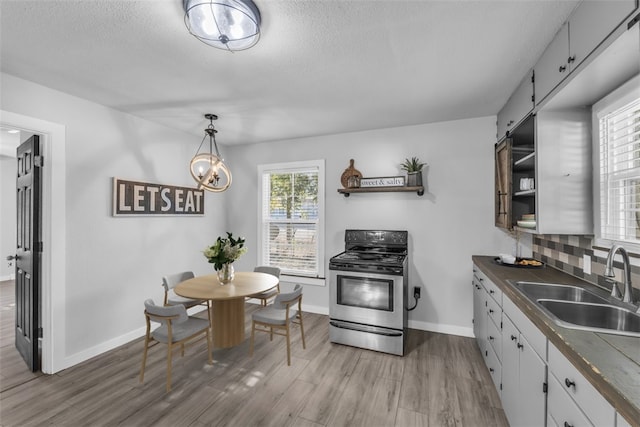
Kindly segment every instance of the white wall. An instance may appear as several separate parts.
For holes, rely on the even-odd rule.
[[[0,74],[0,110],[58,123],[66,127],[66,155],[62,163],[66,179],[65,223],[66,283],[45,284],[64,289],[66,300],[63,307],[53,308],[64,313],[64,343],[54,343],[64,346],[64,361],[59,361],[58,366],[66,367],[106,350],[139,333],[144,323],[143,300],[151,297],[159,303],[162,297],[161,276],[181,270],[192,270],[199,274],[211,273],[211,267],[200,252],[226,229],[225,194],[206,194],[205,217],[111,217],[111,178],[115,176],[127,179],[175,185],[193,186],[187,165],[199,141],[198,137],[180,132],[56,91],[4,74]]]
[[[514,242],[508,235],[494,227],[494,170],[493,147],[495,142],[496,122],[494,116],[488,117],[390,129],[327,136],[228,148],[226,156],[234,173],[234,187],[229,193],[229,230],[247,237],[250,253],[237,262],[239,268],[249,268],[257,263],[257,164],[318,159],[326,159],[326,277],[329,278],[328,259],[343,250],[345,228],[407,229],[410,237],[410,287],[422,287],[422,297],[418,306],[409,316],[410,327],[464,335],[472,335],[472,317],[471,256],[475,254],[496,254],[500,252],[514,252]],[[349,166],[349,159],[355,159],[355,166],[365,177],[401,175],[400,164],[404,159],[415,155],[429,164],[422,173],[427,192],[421,198],[414,193],[388,193],[354,194],[347,198],[337,193],[342,172]],[[304,303],[316,310],[328,312],[328,282],[326,287],[305,286]]]
[[[192,186],[187,166],[198,138],[5,74],[0,74],[0,109],[66,126],[64,158],[59,166],[65,175],[64,243],[66,259],[64,283],[50,284],[63,288],[66,298],[63,305],[54,307],[64,315],[63,352],[65,360],[57,365],[65,367],[107,350],[140,333],[143,322],[142,302],[146,297],[161,298],[160,276],[187,268],[201,275],[212,271],[200,251],[227,230],[248,238],[250,253],[237,262],[237,269],[250,269],[257,263],[257,164],[323,158],[326,162],[327,190],[326,259],[342,250],[345,228],[408,229],[410,236],[410,285],[423,287],[423,296],[417,309],[410,313],[410,327],[471,335],[471,255],[512,252],[513,240],[493,226],[493,143],[495,139],[495,117],[483,118],[246,146],[221,148],[234,174],[234,186],[224,194],[206,194],[206,216],[191,218],[159,217],[115,218],[110,215],[111,177],[178,185]],[[366,176],[400,175],[399,162],[414,155],[430,163],[424,172],[427,191],[423,198],[411,193],[356,194],[346,199],[337,193],[342,173],[353,157],[357,168]],[[328,306],[328,287],[305,286],[305,304],[326,313]]]
[[[16,171],[16,158],[0,155],[0,188],[1,194],[0,199],[0,280],[11,280],[15,270],[13,262],[6,261],[6,256],[15,254],[16,236],[16,200],[15,193]]]

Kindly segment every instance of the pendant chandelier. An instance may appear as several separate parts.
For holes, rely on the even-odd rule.
[[[259,10],[251,0],[183,0],[183,5],[185,12],[185,24],[190,33],[203,42],[214,47],[231,51],[245,50],[256,44],[259,39],[261,18]]]
[[[213,192],[222,192],[226,190],[230,187],[232,180],[231,172],[220,155],[215,137],[216,131],[212,122],[218,119],[217,115],[213,114],[206,114],[203,116],[211,122],[205,130],[205,134],[195,155],[190,162],[190,171],[193,178],[198,184],[198,188]],[[208,135],[209,139],[209,152],[199,152]],[[215,155],[212,149],[215,148]]]

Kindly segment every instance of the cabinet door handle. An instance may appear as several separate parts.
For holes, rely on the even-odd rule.
[[[559,72],[565,72],[567,67],[564,65],[563,65],[559,67]]]
[[[494,338],[493,336],[489,336],[489,340],[491,341],[495,339]]]
[[[517,347],[518,349],[522,349],[524,346],[523,344],[519,343],[517,343]]]
[[[489,312],[490,314],[494,313],[494,310],[490,309],[489,308]]]
[[[510,337],[512,341],[514,341],[518,338],[514,335],[511,335]]]
[[[493,290],[489,290],[490,295],[491,294],[494,294],[496,292]]]
[[[494,371],[494,369],[493,368],[489,368],[490,372],[493,373]]]
[[[567,63],[568,61],[568,63],[572,63],[574,62],[576,58],[574,54],[573,56],[568,57]]]
[[[573,425],[569,424],[566,420],[563,425],[565,427],[573,427]]]
[[[567,388],[569,388],[573,386],[575,389],[575,382],[570,380],[567,378],[565,378],[565,384]]]

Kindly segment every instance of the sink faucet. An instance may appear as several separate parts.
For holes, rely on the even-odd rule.
[[[613,288],[612,286],[611,296],[620,299],[624,302],[629,303],[635,303],[633,296],[633,288],[631,282],[631,270],[629,257],[627,252],[621,245],[614,245],[610,250],[607,257],[604,275],[605,277],[614,278],[615,276],[613,269],[613,260],[616,253],[620,252],[623,261],[624,283],[624,295],[621,295],[616,282],[612,281]]]

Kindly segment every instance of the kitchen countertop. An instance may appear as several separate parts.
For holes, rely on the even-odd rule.
[[[492,256],[480,256],[476,255],[472,257],[474,264],[510,298],[516,305],[544,334],[558,349],[588,380],[617,411],[632,425],[638,425],[640,418],[640,338],[569,329],[557,325],[549,318],[531,301],[514,288],[507,280],[534,281],[575,285],[602,293],[602,289],[594,285],[550,267],[525,269],[498,265]]]

